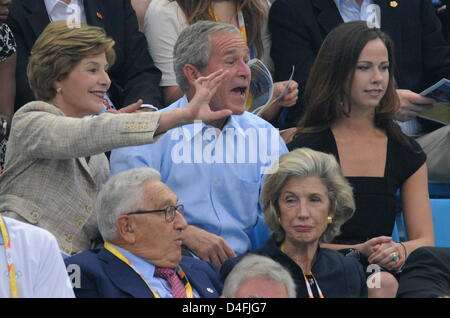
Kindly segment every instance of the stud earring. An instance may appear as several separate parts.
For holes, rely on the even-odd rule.
[[[57,94],[61,93],[61,90],[63,90],[59,87],[57,88],[56,89]]]
[[[332,216],[328,216],[327,218],[328,224],[331,224],[333,220],[333,217]]]

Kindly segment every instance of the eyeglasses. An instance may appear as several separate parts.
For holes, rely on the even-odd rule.
[[[168,206],[168,207],[164,209],[154,210],[147,210],[137,211],[126,213],[126,215],[135,215],[139,214],[156,213],[164,212],[165,214],[165,220],[168,222],[172,222],[175,218],[176,212],[183,214],[184,209],[184,205],[179,205],[175,206]]]

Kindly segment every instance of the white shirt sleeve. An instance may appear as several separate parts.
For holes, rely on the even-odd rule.
[[[48,232],[45,238],[44,236],[39,247],[40,251],[40,262],[38,271],[36,274],[33,288],[34,290],[34,298],[73,298],[75,297],[69,277],[58,245],[55,237]]]
[[[166,0],[152,0],[145,15],[144,22],[144,33],[147,39],[149,50],[155,64],[162,71],[162,76],[160,86],[177,86],[173,65],[173,49],[180,33],[187,25],[186,19],[183,12],[175,1],[170,3]]]
[[[6,217],[4,217],[11,243],[11,248],[17,283],[18,290],[20,298],[73,298],[75,297],[58,244],[55,237],[49,232],[41,228]],[[0,297],[11,297],[10,284],[5,256],[4,246],[0,244]]]

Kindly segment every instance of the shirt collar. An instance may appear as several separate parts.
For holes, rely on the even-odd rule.
[[[142,258],[132,253],[125,249],[124,249],[112,244],[117,250],[123,254],[123,256],[129,260],[134,268],[143,276],[144,280],[149,281],[154,276],[155,266]]]
[[[202,122],[198,122],[193,124],[178,127],[178,129],[187,129],[190,133],[188,137],[183,131],[184,140],[191,140],[200,133],[203,133],[207,129],[216,129],[212,126],[206,125]],[[222,129],[221,133],[226,133],[226,129],[231,129],[236,130],[237,133],[243,137],[245,137],[244,129],[241,124],[241,120],[245,114],[244,112],[242,115],[231,115],[226,122],[226,123]],[[186,95],[181,98],[182,107],[186,107],[189,102]]]
[[[49,14],[54,10],[55,6],[61,3],[61,5],[69,6],[67,4],[62,1],[58,0],[43,0],[45,1],[45,5]],[[84,0],[71,0],[71,1],[69,5],[75,5],[80,6],[82,5]]]
[[[358,7],[355,0],[334,0],[338,8],[342,8],[341,7],[350,5],[352,6],[356,6]],[[366,3],[369,4],[373,4],[373,1],[363,0],[361,6],[362,9]]]

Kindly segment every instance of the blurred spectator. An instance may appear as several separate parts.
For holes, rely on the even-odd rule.
[[[450,0],[431,0],[436,10],[437,15],[439,18],[441,22],[442,26],[442,31],[448,43],[450,40],[449,35],[450,21],[449,16],[450,18],[450,12],[449,14],[450,7],[447,6],[450,4]]]
[[[138,22],[129,0],[91,0],[87,1],[75,0],[15,0],[10,7],[10,16],[8,22],[12,30],[18,45],[18,56],[16,74],[16,92],[15,111],[26,103],[35,99],[27,82],[26,70],[31,50],[35,42],[44,29],[50,22],[64,20],[72,27],[76,27],[83,23],[103,28],[109,36],[115,41],[116,63],[108,71],[112,84],[103,104],[108,108],[112,105],[117,109],[136,102],[141,98],[145,104],[150,104],[159,108],[162,104],[162,99],[159,84],[161,77],[161,72],[155,67],[149,54],[144,35],[138,31]]]
[[[450,182],[450,125],[444,126],[433,121],[416,118],[425,110],[429,109],[435,101],[417,94],[445,77],[450,79],[450,44],[443,38],[439,21],[430,0],[399,0],[395,1],[353,0],[306,0],[302,1],[292,0],[276,0],[269,11],[269,26],[272,36],[272,46],[271,53],[275,66],[275,81],[286,80],[289,76],[293,65],[295,65],[294,79],[298,82],[301,90],[299,101],[294,107],[290,107],[285,127],[294,127],[305,111],[305,101],[303,97],[304,88],[314,60],[326,35],[335,27],[341,23],[356,20],[365,20],[378,27],[392,37],[396,50],[395,60],[399,65],[394,69],[397,92],[400,99],[400,106],[396,114],[396,119],[404,121],[401,125],[404,132],[415,137],[427,155],[430,180],[434,182]]]
[[[296,298],[296,289],[295,284],[289,272],[282,266],[268,257],[257,255],[249,254],[242,259],[232,270],[225,281],[222,296],[226,298]]]
[[[0,89],[0,175],[2,172],[5,158],[7,139],[12,116],[14,111],[15,81],[16,45],[14,38],[8,26],[4,23],[9,13],[8,7],[12,0],[0,0],[0,84],[1,82]]]
[[[337,252],[329,249],[320,247],[318,242],[330,242],[340,232],[340,228],[353,214],[355,208],[351,187],[342,175],[338,164],[333,156],[308,149],[299,149],[282,156],[278,163],[274,164],[272,174],[267,175],[261,195],[261,202],[264,207],[265,220],[273,233],[271,238],[265,246],[252,252],[256,254],[266,256],[279,263],[289,271],[296,285],[296,297],[301,298],[328,298],[367,297],[366,279],[362,267],[355,258],[344,256]],[[221,270],[222,277],[227,277],[232,267],[238,262],[239,257],[225,262]]]
[[[337,250],[351,248],[344,253],[357,251],[363,265],[377,264],[385,268],[380,274],[382,287],[369,288],[369,297],[394,297],[398,284],[394,276],[404,263],[408,254],[418,247],[433,244],[433,229],[430,204],[428,196],[428,184],[425,160],[426,156],[414,140],[403,134],[393,119],[398,101],[394,86],[393,71],[394,67],[392,42],[388,36],[377,28],[368,27],[366,22],[355,21],[339,25],[327,35],[312,67],[305,91],[306,112],[298,125],[296,138],[288,145],[289,149],[305,147],[333,154],[340,163],[343,173],[348,179],[355,191],[356,211],[353,217],[342,226],[342,234],[336,237],[327,247]],[[410,241],[402,243],[394,243],[390,237],[395,224],[397,192],[400,188],[405,220]]]
[[[184,95],[176,80],[173,65],[174,61],[173,54],[173,49],[179,35],[184,28],[200,20],[208,20],[229,23],[239,28],[250,49],[249,58],[260,58],[272,70],[272,63],[269,57],[270,43],[270,36],[267,30],[267,15],[270,2],[266,0],[239,0],[225,1],[203,0],[192,1],[188,0],[153,0],[148,8],[144,24],[144,28],[151,54],[154,58],[156,65],[162,70],[162,79],[160,84],[163,88],[165,104],[169,105]],[[293,106],[297,100],[298,86],[296,82],[291,82],[288,94],[265,110],[261,115],[264,119],[271,121],[277,117],[281,106]],[[275,83],[274,99],[282,92],[287,82]]]
[[[114,62],[114,41],[106,36],[104,30],[98,27],[82,25],[78,28],[69,28],[64,21],[50,23],[34,45],[28,68],[29,82],[38,100],[28,103],[15,113],[6,155],[5,169],[0,178],[0,211],[8,216],[42,227],[52,232],[65,253],[72,254],[96,245],[100,239],[95,214],[92,205],[98,191],[106,180],[109,173],[109,164],[103,152],[114,148],[153,142],[155,137],[171,128],[198,120],[213,121],[229,115],[229,110],[214,112],[209,109],[210,96],[224,78],[224,72],[216,72],[206,78],[201,77],[193,83],[196,94],[182,111],[176,110],[162,113],[148,112],[133,114],[107,114],[92,116],[102,110],[104,96],[111,82],[106,71]],[[118,112],[133,112],[140,106],[139,102],[124,109]]]
[[[227,259],[246,252],[251,248],[250,234],[262,211],[258,202],[261,183],[268,167],[282,154],[287,152],[287,148],[274,127],[259,117],[245,111],[245,104],[248,94],[251,73],[247,64],[248,47],[237,28],[231,25],[209,21],[199,21],[183,30],[178,39],[174,49],[175,69],[178,84],[182,87],[186,95],[175,103],[163,110],[181,111],[192,97],[195,90],[193,83],[200,76],[206,76],[220,69],[226,70],[228,76],[211,98],[210,108],[216,110],[227,109],[232,111],[232,115],[222,120],[199,123],[172,130],[152,146],[130,147],[113,150],[111,157],[111,169],[112,175],[127,169],[141,167],[151,167],[160,171],[163,181],[171,187],[180,197],[186,208],[185,216],[189,225],[184,234],[184,243],[194,254],[218,267]]]
[[[7,217],[0,216],[0,298],[73,298],[74,295],[58,245],[54,236],[45,230]]]
[[[80,285],[73,288],[77,297],[116,298],[121,297],[180,298],[219,297],[222,287],[218,273],[210,264],[191,257],[181,257],[182,233],[186,228],[187,224],[183,216],[183,205],[178,205],[178,197],[169,187],[161,182],[159,173],[155,169],[144,168],[126,171],[109,180],[99,193],[95,206],[100,231],[105,242],[103,248],[86,251],[65,260],[67,265],[78,265],[81,273]]]
[[[131,0],[131,3],[136,13],[137,18],[139,25],[139,29],[142,33],[143,32],[144,18],[148,7],[151,1],[152,0]]]

